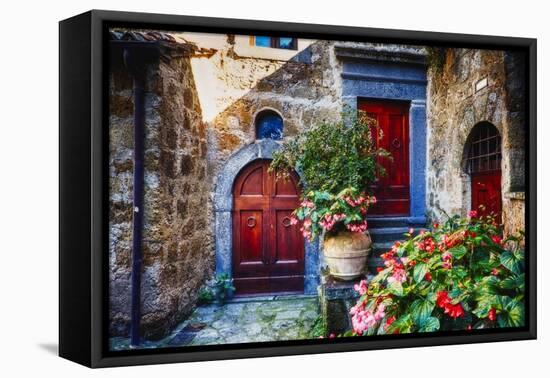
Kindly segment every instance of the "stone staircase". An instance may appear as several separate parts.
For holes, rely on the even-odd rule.
[[[410,228],[414,229],[415,234],[418,234],[421,230],[425,229],[425,222],[419,221],[412,221],[407,217],[368,217],[369,230],[373,243],[373,250],[368,261],[368,270],[370,274],[375,274],[377,266],[383,266],[383,262],[380,255],[390,250],[392,246],[396,241],[405,239],[404,233],[407,233]]]

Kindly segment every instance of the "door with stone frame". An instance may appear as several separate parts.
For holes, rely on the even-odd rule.
[[[502,221],[501,159],[501,138],[498,129],[493,125],[488,122],[482,122],[474,127],[468,139],[468,154],[466,167],[471,179],[471,209],[478,211],[478,215],[482,216],[489,215],[494,215],[498,224]]]
[[[297,174],[293,174],[286,180],[282,179],[276,180],[274,174],[268,171],[270,160],[256,160],[242,169],[237,178],[233,190],[233,239],[232,272],[237,295],[288,292],[304,292],[304,239],[300,230],[301,224],[291,224],[292,211],[299,206],[300,193]]]
[[[377,147],[385,149],[392,155],[391,159],[380,157],[377,162],[385,169],[385,176],[379,173],[375,184],[370,187],[378,202],[369,209],[369,215],[380,216],[407,216],[410,212],[410,185],[409,162],[409,111],[410,103],[406,101],[367,99],[362,99],[357,102],[359,110],[364,111],[368,116],[376,121],[371,134],[375,138]]]

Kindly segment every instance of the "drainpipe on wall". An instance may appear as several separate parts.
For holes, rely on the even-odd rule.
[[[134,163],[133,188],[133,221],[132,254],[131,293],[131,346],[139,346],[141,339],[140,331],[141,309],[141,284],[142,262],[142,241],[143,219],[144,165],[143,167],[144,155],[145,102],[145,76],[146,66],[137,53],[133,49],[127,48],[123,51],[124,57],[124,63],[133,77],[134,105],[134,149],[133,153]]]

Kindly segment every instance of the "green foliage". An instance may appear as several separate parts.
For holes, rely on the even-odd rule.
[[[211,302],[223,303],[227,298],[232,296],[236,288],[233,285],[233,280],[226,272],[221,274],[217,275],[212,279],[207,282],[206,286],[202,287],[199,292],[198,299],[198,303],[202,305],[213,303]]]
[[[270,169],[276,171],[278,176],[287,176],[289,172],[295,169],[299,171],[303,179],[302,184],[310,191],[315,191],[334,195],[347,188],[357,188],[362,191],[366,189],[375,181],[377,173],[383,175],[383,169],[377,162],[377,158],[390,156],[387,152],[377,147],[371,131],[375,128],[375,121],[362,112],[352,111],[345,111],[341,117],[341,122],[322,123],[313,127],[284,143],[280,151],[274,153],[274,157]],[[375,137],[381,138],[382,134]]]
[[[315,320],[313,327],[310,334],[310,338],[314,339],[317,338],[323,338],[327,336],[328,331],[325,323],[321,315],[319,315]]]
[[[353,334],[357,335],[389,333],[432,332],[439,330],[456,330],[523,326],[525,321],[524,297],[525,293],[524,252],[521,246],[522,236],[512,236],[502,239],[500,229],[491,216],[478,217],[476,212],[472,212],[469,218],[452,217],[442,225],[436,224],[430,231],[423,231],[415,237],[410,232],[407,239],[394,245],[391,250],[381,255],[386,267],[368,282],[364,282],[356,288],[362,296],[352,309]]]
[[[211,303],[214,299],[214,295],[212,291],[209,287],[202,287],[199,292],[198,297],[198,304],[201,305],[205,305]]]

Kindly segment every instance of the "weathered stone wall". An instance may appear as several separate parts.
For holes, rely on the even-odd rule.
[[[206,126],[203,122],[189,57],[179,55],[163,59],[149,67],[146,80],[145,121],[146,128],[145,153],[143,256],[141,299],[141,331],[146,338],[163,337],[175,324],[189,314],[197,298],[199,288],[214,269],[214,259],[211,228],[208,224],[209,205],[208,194],[210,190],[206,177]],[[110,331],[112,336],[128,334],[130,314],[132,219],[133,135],[133,103],[132,80],[123,67],[113,67],[110,79],[110,247]]]
[[[263,59],[240,57],[232,52],[231,48],[227,51],[221,51],[211,58],[216,66],[217,77],[229,88],[223,93],[226,95],[215,100],[227,105],[209,122],[208,145],[209,178],[215,180],[221,168],[230,156],[244,146],[254,142],[256,138],[255,127],[255,117],[262,109],[273,109],[282,116],[284,123],[283,137],[293,136],[319,122],[339,119],[342,109],[340,67],[335,58],[332,42],[318,41],[309,46],[287,62]]]
[[[506,233],[513,232],[524,228],[524,133],[525,127],[523,61],[520,53],[489,50],[469,49],[446,49],[434,53],[429,71],[428,90],[428,147],[427,204],[428,216],[434,219],[444,219],[445,213],[466,215],[471,206],[470,177],[465,171],[463,162],[467,138],[474,126],[480,122],[487,121],[496,126],[502,136],[502,171],[503,221]],[[475,83],[484,78],[488,78],[488,86],[478,91],[475,90]]]

